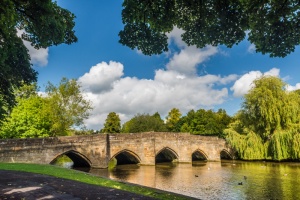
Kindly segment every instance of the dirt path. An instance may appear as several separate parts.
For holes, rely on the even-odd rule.
[[[145,200],[153,198],[143,196],[131,193],[124,191],[97,186],[69,180],[43,175],[24,172],[12,171],[0,170],[0,200],[12,199],[17,200],[43,200],[47,199],[68,200],[77,200],[82,199],[87,200],[108,199]]]

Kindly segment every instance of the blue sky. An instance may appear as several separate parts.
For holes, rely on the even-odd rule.
[[[123,26],[121,17],[122,5],[122,0],[107,1],[91,0],[87,1],[73,0],[59,0],[58,4],[74,13],[77,16],[75,30],[79,41],[71,45],[64,45],[54,46],[47,49],[34,50],[27,44],[31,54],[33,67],[39,72],[38,83],[42,92],[47,82],[58,84],[62,77],[77,79],[82,86],[83,93],[93,104],[90,118],[84,121],[88,129],[101,129],[109,112],[117,112],[124,123],[138,113],[145,113],[154,114],[157,110],[164,118],[173,107],[179,108],[184,116],[191,109],[197,110],[201,108],[216,110],[221,107],[226,110],[228,114],[232,115],[240,109],[242,97],[251,87],[251,83],[254,79],[266,74],[277,76],[289,84],[289,90],[300,89],[300,69],[299,48],[293,53],[284,58],[271,58],[267,55],[253,52],[255,47],[246,40],[230,49],[222,46],[216,47],[207,46],[203,49],[198,49],[192,46],[188,47],[180,38],[181,30],[175,27],[169,35],[170,51],[160,55],[148,56],[142,55],[139,51],[130,49],[118,43],[118,34]]]

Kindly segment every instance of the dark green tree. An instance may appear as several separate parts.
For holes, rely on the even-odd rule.
[[[228,125],[231,121],[231,117],[227,114],[225,110],[221,109],[219,109],[216,113],[212,110],[210,110],[200,109],[195,112],[194,110],[189,111],[186,116],[182,118],[178,123],[182,124],[181,129],[182,132],[189,132],[193,134],[208,135],[216,135],[221,136],[223,135],[223,131]]]
[[[27,49],[24,45],[22,39],[30,42],[36,48],[45,48],[54,45],[58,45],[62,43],[70,44],[77,41],[73,28],[75,24],[74,21],[75,16],[69,11],[58,6],[57,3],[50,0],[38,1],[40,0],[2,0],[0,4],[0,67],[1,71],[0,76],[0,97],[1,101],[0,105],[11,109],[15,102],[13,93],[15,88],[19,88],[24,84],[28,84],[36,81],[37,76],[37,72],[31,67],[29,54]],[[17,36],[17,29],[26,31],[22,34],[21,38]],[[0,108],[0,116],[8,109]]]
[[[114,112],[110,112],[107,117],[105,121],[105,123],[103,129],[102,128],[100,132],[103,133],[120,133],[121,131],[121,121],[119,115]]]
[[[248,0],[226,0],[228,1],[214,0],[201,1],[195,0],[159,0],[155,1],[139,0],[123,0],[123,6],[122,17],[124,25],[124,29],[119,33],[120,39],[120,43],[129,47],[132,49],[136,48],[142,51],[145,55],[160,54],[164,51],[168,51],[167,35],[175,26],[185,31],[182,35],[182,39],[189,45],[196,45],[199,49],[208,45],[223,45],[230,47],[242,41],[246,36],[246,31],[248,31],[248,40],[255,45],[256,51],[265,54],[270,54],[271,57],[284,57],[294,51],[296,45],[300,44],[300,5],[299,1],[288,0],[286,1],[274,0],[270,1]]]
[[[152,116],[148,114],[138,114],[135,116],[130,120],[123,124],[122,132],[127,133],[132,133],[145,132],[149,131],[162,132],[166,131],[166,128],[164,123],[160,116],[156,114],[152,115]]]

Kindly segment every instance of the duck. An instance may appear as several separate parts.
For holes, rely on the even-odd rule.
[[[243,185],[243,182],[239,182],[238,185]]]

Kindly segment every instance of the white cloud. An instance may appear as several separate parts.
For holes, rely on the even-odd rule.
[[[162,116],[166,116],[169,111],[174,107],[179,108],[183,114],[192,109],[198,109],[201,107],[207,107],[211,108],[215,105],[222,104],[228,96],[228,89],[223,85],[235,80],[237,76],[233,75],[224,77],[211,75],[188,77],[178,72],[160,69],[156,71],[154,79],[140,79],[133,77],[121,77],[123,74],[123,65],[119,63],[110,61],[108,64],[103,62],[91,68],[90,72],[77,79],[83,86],[85,94],[89,100],[91,100],[94,108],[89,119],[85,121],[88,128],[98,129],[102,127],[109,112],[115,112],[119,114],[123,123],[131,118],[138,113],[146,113],[153,114],[158,111]]]
[[[247,93],[253,86],[253,81],[258,78],[259,78],[264,75],[267,76],[274,76],[278,77],[280,72],[280,70],[276,68],[272,68],[272,69],[264,73],[263,73],[259,71],[251,71],[246,74],[245,74],[238,79],[230,89],[233,91],[233,95],[236,97],[241,97]]]
[[[292,91],[300,89],[300,83],[297,83],[295,86],[289,85],[286,86],[287,91]]]
[[[254,44],[250,44],[250,45],[247,50],[247,52],[252,54],[256,52],[256,46]]]
[[[35,49],[30,43],[30,42],[23,40],[23,42],[26,47],[29,51],[29,54],[31,58],[31,64],[39,66],[46,66],[48,63],[48,48],[44,49],[45,48]],[[24,31],[25,30],[17,30],[17,35],[20,37]]]
[[[206,60],[213,55],[217,53],[217,48],[215,47],[209,46],[203,49],[199,49],[194,46],[190,46],[183,49],[178,53],[175,53],[168,64],[166,66],[168,70],[173,70],[189,76],[191,75],[195,75],[197,71],[196,66]]]
[[[80,82],[84,90],[86,90],[90,92],[98,94],[109,90],[113,88],[113,85],[112,85],[115,81],[120,79],[123,74],[123,66],[121,63],[110,61],[108,65],[106,62],[104,62],[100,63],[95,66],[92,67],[89,72],[84,74],[83,76],[78,79],[78,82]]]
[[[265,76],[272,76],[279,77],[280,71],[280,69],[276,68],[272,68],[272,69],[264,73]]]
[[[175,27],[172,32],[171,31],[168,35],[168,40],[170,44],[173,41],[176,46],[181,49],[180,52],[175,53],[170,55],[174,56],[170,59],[169,63],[167,63],[166,68],[169,70],[173,70],[178,72],[189,76],[194,75],[196,74],[197,70],[196,68],[198,64],[202,63],[210,57],[218,53],[218,47],[208,46],[202,49],[200,49],[195,46],[189,46],[184,43],[181,38],[181,36],[183,32],[184,31]]]
[[[176,27],[175,26],[171,32],[167,34],[168,38],[168,42],[169,44],[173,42],[176,43],[174,44],[180,48],[186,48],[187,46],[187,44],[181,39],[181,35],[185,32],[183,30]]]

